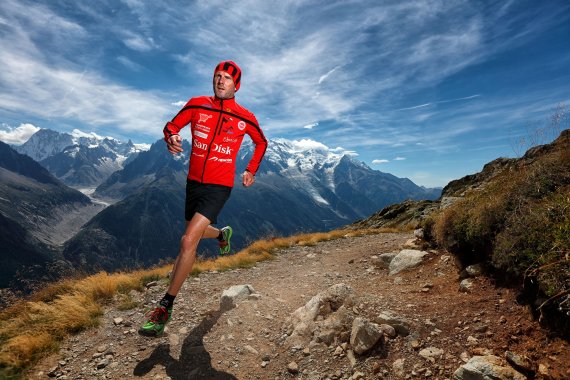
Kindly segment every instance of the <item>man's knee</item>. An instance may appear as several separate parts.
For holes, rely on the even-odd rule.
[[[181,245],[185,251],[186,250],[189,249],[194,248],[197,246],[200,239],[199,237],[195,236],[192,234],[183,234],[181,238]]]

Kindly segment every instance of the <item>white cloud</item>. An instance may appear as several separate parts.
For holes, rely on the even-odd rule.
[[[406,158],[404,157],[397,157],[393,160],[398,161],[406,160]]]
[[[180,108],[184,106],[187,102],[185,101],[178,101],[170,104],[172,104],[172,105],[177,107]]]
[[[292,142],[295,148],[299,151],[304,151],[313,149],[330,151],[329,150],[329,148],[325,145],[324,144],[314,140],[308,139],[304,139],[300,140],[293,140]]]
[[[20,145],[24,143],[34,134],[41,129],[31,124],[25,123],[16,128],[13,128],[7,125],[3,124],[0,130],[0,140],[8,144],[15,145]]]
[[[372,162],[372,164],[381,164],[390,162],[389,160],[383,159],[374,159]]]
[[[320,124],[317,122],[315,123],[314,123],[303,126],[304,129],[312,129]]]
[[[128,35],[124,38],[123,43],[128,47],[133,50],[141,52],[148,52],[156,48],[156,45],[153,39],[154,38],[141,36],[133,33],[128,33]]]

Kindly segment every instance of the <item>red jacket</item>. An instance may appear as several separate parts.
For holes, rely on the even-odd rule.
[[[190,99],[182,109],[163,129],[165,140],[176,134],[186,125],[191,124],[192,146],[188,179],[204,183],[234,187],[235,160],[245,134],[249,135],[255,145],[254,155],[245,169],[255,175],[267,148],[267,141],[253,113],[236,103],[234,98],[222,100],[212,96],[203,96]]]

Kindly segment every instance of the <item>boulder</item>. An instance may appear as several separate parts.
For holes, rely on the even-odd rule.
[[[362,354],[375,346],[383,337],[383,332],[379,325],[375,324],[364,318],[356,317],[353,322],[350,342],[353,349],[357,354]]]
[[[397,254],[390,263],[389,268],[389,275],[394,275],[402,271],[416,267],[423,261],[424,256],[428,255],[428,252],[424,251],[409,249],[404,249]]]
[[[251,294],[255,292],[251,285],[235,285],[223,291],[222,296],[220,302],[220,310],[229,310],[235,307],[237,302],[241,300],[245,300]]]
[[[508,380],[525,380],[527,377],[520,373],[508,365],[505,360],[499,357],[491,355],[486,356],[474,356],[465,364],[460,367],[454,372],[453,377],[454,380]]]

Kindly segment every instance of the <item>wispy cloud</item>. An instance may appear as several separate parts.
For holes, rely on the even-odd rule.
[[[318,84],[320,84],[324,82],[327,78],[337,70],[340,66],[337,66],[325,74],[320,77],[318,81]]]
[[[465,97],[447,100],[443,100],[431,103],[427,103],[415,106],[414,106],[403,108],[398,109],[397,111],[410,110],[427,107],[433,105],[437,104],[441,104],[455,102],[464,100],[468,100],[480,97],[481,95],[477,94]]]
[[[390,161],[386,159],[374,159],[372,162],[372,164],[380,164],[389,163]]]
[[[303,126],[304,129],[312,129],[320,124],[317,122],[315,123],[313,123]]]

